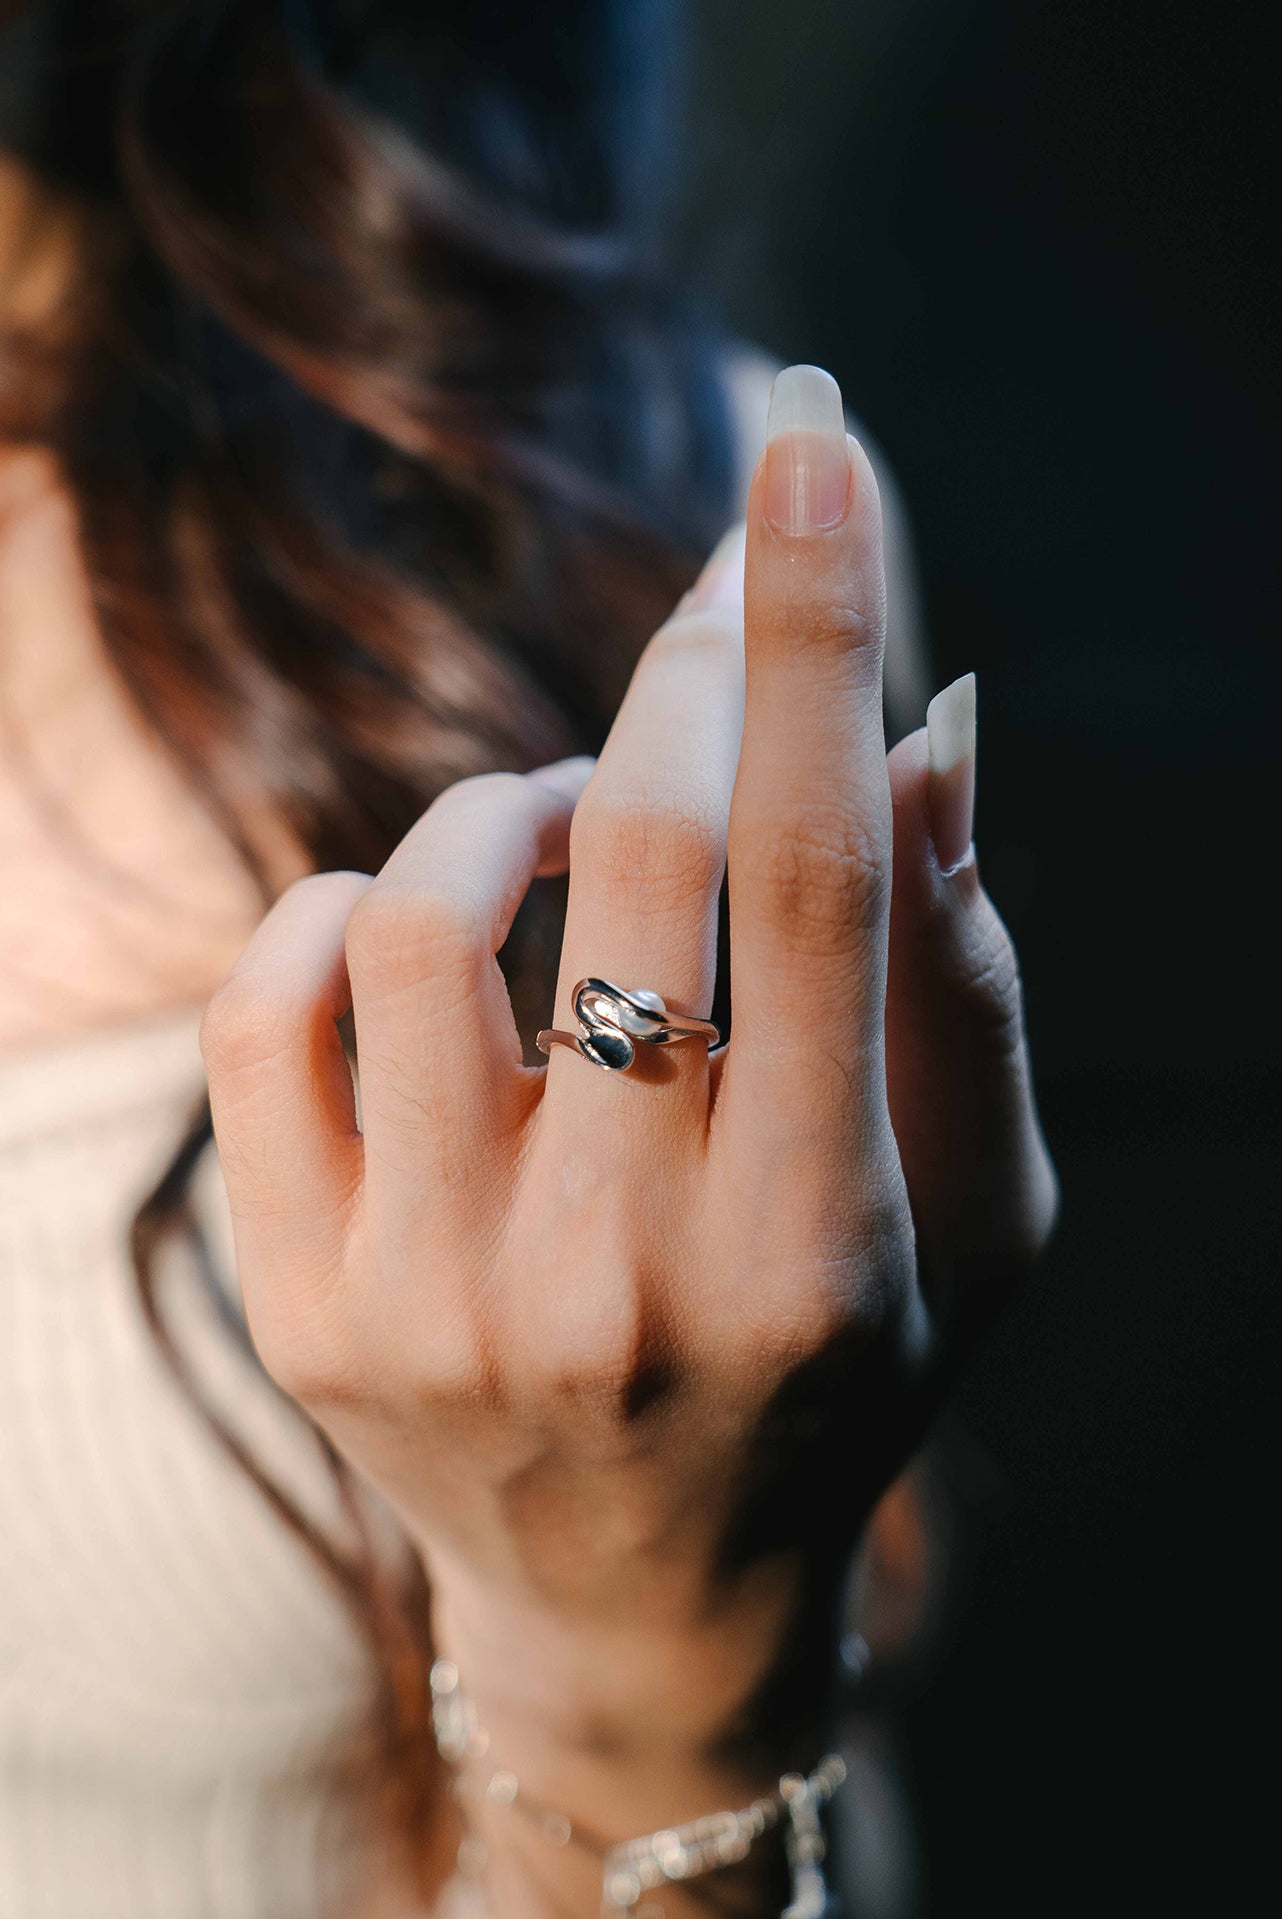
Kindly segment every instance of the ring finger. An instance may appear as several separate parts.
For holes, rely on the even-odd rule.
[[[649,643],[575,814],[570,843],[570,890],[553,1025],[577,1035],[572,991],[582,977],[604,978],[629,991],[657,990],[672,1013],[706,1018],[715,983],[718,892],[724,867],[729,805],[741,735],[743,710],[742,531],[737,529],[720,545],[696,587]],[[635,1067],[624,1074],[596,1070],[572,1048],[552,1047],[546,1097],[564,1125],[579,1133],[596,1130],[605,1114],[617,1119],[621,1094],[634,1114],[647,1109],[671,1120],[677,1086],[707,1112],[707,1048],[701,1039],[663,1048],[639,1047]]]

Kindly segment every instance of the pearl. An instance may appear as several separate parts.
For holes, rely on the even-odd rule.
[[[637,1035],[644,1035],[652,1029],[655,1017],[663,1019],[667,1012],[666,1004],[659,994],[650,989],[639,989],[629,995],[632,1000],[650,1010],[648,1014],[643,1014],[630,1005],[622,1004],[615,1009],[615,1016],[619,1025],[627,1031]]]

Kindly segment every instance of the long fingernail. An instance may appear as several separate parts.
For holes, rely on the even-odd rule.
[[[765,507],[768,519],[779,531],[793,535],[809,534],[838,524],[845,518],[850,496],[850,465],[840,388],[831,375],[816,366],[796,365],[782,370],[772,385],[767,425]]]
[[[927,710],[929,777],[928,797],[931,831],[940,868],[946,875],[965,863],[972,848],[976,749],[976,681],[973,672],[955,681],[932,699]]]
[[[699,576],[685,597],[685,605],[696,608],[741,608],[744,595],[744,557],[746,541],[746,523],[738,522],[730,527],[720,538],[705,564]]]
[[[577,800],[596,765],[596,757],[589,755],[576,755],[532,769],[527,773],[526,777],[552,789],[566,799]]]

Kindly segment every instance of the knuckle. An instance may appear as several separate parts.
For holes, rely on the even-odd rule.
[[[886,622],[884,592],[877,590],[866,604],[827,599],[808,602],[789,626],[789,642],[795,646],[799,641],[809,651],[843,661],[848,671],[851,665],[866,659],[870,672],[879,669]]]
[[[887,1177],[885,1193],[866,1190],[861,1181],[844,1181],[832,1170],[825,1179],[810,1183],[789,1181],[788,1235],[770,1269],[772,1277],[768,1295],[749,1282],[739,1290],[753,1304],[737,1334],[751,1365],[760,1367],[768,1378],[777,1379],[826,1354],[875,1344],[902,1324],[916,1290],[915,1238],[906,1195],[893,1177]],[[755,1242],[748,1255],[755,1266],[758,1256]]]
[[[752,837],[746,859],[750,884],[771,919],[784,928],[795,945],[820,954],[842,951],[852,930],[867,926],[879,917],[889,895],[889,859],[880,837],[872,833],[858,818],[839,806],[811,806],[774,830]]]
[[[281,1391],[301,1405],[315,1407],[330,1396],[332,1378],[337,1374],[328,1354],[322,1354],[312,1342],[289,1341],[277,1338],[260,1328],[255,1328],[253,1334],[255,1347],[264,1368]]]
[[[587,1442],[594,1434],[603,1439],[625,1432],[663,1391],[668,1369],[655,1345],[646,1303],[647,1285],[633,1262],[606,1256],[594,1293],[568,1303],[559,1289],[557,1306],[538,1316],[527,1328],[521,1351],[510,1354],[513,1372],[542,1420],[558,1430],[571,1430]]]
[[[982,919],[980,934],[966,948],[952,982],[963,1003],[971,1030],[979,1033],[987,1051],[1001,1059],[1017,1058],[1022,1048],[1024,1031],[1023,992],[1017,954],[1005,928],[995,912],[990,912]]]
[[[352,1334],[331,1300],[328,1310],[320,1310],[314,1302],[305,1310],[291,1310],[285,1298],[274,1304],[259,1303],[248,1319],[255,1349],[266,1371],[284,1393],[308,1409],[346,1408],[363,1402],[369,1396]]]
[[[824,1349],[840,1341],[869,1342],[900,1323],[915,1290],[914,1233],[906,1200],[888,1197],[865,1202],[840,1257],[818,1267],[819,1282],[810,1303],[809,1322]]]
[[[585,1437],[591,1434],[609,1435],[627,1433],[662,1393],[666,1369],[639,1353],[622,1348],[614,1351],[583,1352],[547,1368],[542,1376],[540,1396],[557,1426],[571,1422]]]
[[[208,1078],[212,1082],[224,1082],[268,1068],[297,1042],[300,1030],[305,1025],[309,1008],[281,981],[233,973],[215,992],[207,1004],[200,1024],[199,1043]]]
[[[849,1258],[846,1315],[850,1329],[873,1335],[899,1322],[916,1288],[915,1231],[906,1192],[901,1186],[867,1199],[860,1210],[853,1257]]]
[[[866,1344],[874,1329],[856,1316],[846,1292],[847,1276],[833,1274],[825,1281],[811,1273],[804,1284],[781,1293],[769,1314],[758,1314],[744,1331],[751,1335],[743,1343],[745,1371],[755,1383],[756,1393],[768,1399],[787,1380],[853,1344]]]
[[[414,1359],[414,1398],[419,1405],[433,1408],[438,1414],[459,1415],[478,1413],[502,1414],[507,1410],[503,1382],[486,1354],[478,1329],[466,1315],[436,1314],[429,1334]]]
[[[287,964],[269,968],[250,948],[208,1000],[200,1025],[199,1044],[210,1078],[231,1079],[246,1070],[267,1068],[288,1048],[296,1045],[306,1030],[328,1014],[312,989],[296,980]],[[370,885],[369,876],[344,869],[307,874],[291,883],[274,906],[273,913],[282,911],[298,936],[310,926],[329,942],[332,928],[341,923],[334,909],[344,909]]]
[[[631,894],[641,885],[657,888],[669,898],[704,895],[719,883],[724,854],[724,832],[709,807],[693,802],[685,806],[671,797],[658,798],[644,792],[620,792],[582,802],[572,827],[571,862],[586,870],[592,883]]]
[[[474,975],[487,948],[469,902],[457,895],[423,886],[376,882],[355,906],[347,921],[346,949],[349,972],[363,990],[381,996],[425,985],[463,982]]]

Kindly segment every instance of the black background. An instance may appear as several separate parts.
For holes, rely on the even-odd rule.
[[[1274,912],[1281,826],[1276,802],[1274,395],[1267,378],[1265,162],[1277,73],[1243,16],[1167,7],[998,0],[698,1],[690,100],[693,134],[684,254],[698,284],[736,328],[781,356],[827,364],[894,464],[916,517],[938,683],[975,668],[980,692],[978,854],[1023,955],[1044,1114],[1064,1182],[1064,1223],[1051,1259],[986,1349],[951,1419],[941,1454],[958,1536],[943,1638],[901,1717],[925,1845],[929,1914],[1250,1913],[1274,1902],[1257,1888],[1276,1819],[1264,1790],[1274,1742],[1265,1575],[1277,1505],[1262,1470],[1275,1363],[1279,1146]]]

